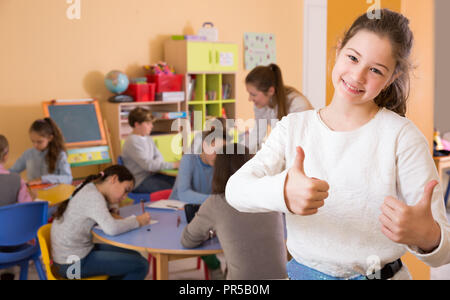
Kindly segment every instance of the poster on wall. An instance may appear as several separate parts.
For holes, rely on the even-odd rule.
[[[244,36],[245,60],[245,70],[252,70],[254,67],[262,65],[266,66],[272,63],[276,63],[276,46],[275,35],[270,33],[245,33]]]

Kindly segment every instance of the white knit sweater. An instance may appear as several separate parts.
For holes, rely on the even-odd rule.
[[[351,277],[357,274],[366,274],[368,265],[379,259],[380,266],[400,258],[408,250],[429,266],[438,266],[450,262],[450,228],[446,217],[441,184],[434,189],[432,206],[433,216],[440,226],[442,235],[440,246],[430,254],[421,254],[418,249],[395,243],[383,235],[378,217],[381,213],[381,206],[386,196],[394,196],[412,206],[422,198],[425,185],[431,180],[439,178],[425,138],[412,122],[386,109],[382,109],[371,121],[358,129],[350,132],[338,132],[330,130],[321,120],[317,110],[291,114],[279,122],[260,151],[229,180],[226,191],[226,198],[231,205],[242,212],[255,212],[278,211],[286,213],[288,237],[287,244],[290,253],[298,262],[327,274],[338,277]],[[327,181],[330,185],[329,196],[317,214],[310,216],[293,215],[286,207],[284,196],[284,185],[288,170],[293,164],[296,153],[296,146],[301,146],[305,153],[304,167],[306,175]],[[406,279],[410,276],[405,267],[393,279]]]

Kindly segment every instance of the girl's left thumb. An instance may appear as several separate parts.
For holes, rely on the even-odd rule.
[[[435,180],[431,180],[426,186],[425,185],[423,197],[421,200],[422,203],[428,207],[432,208],[431,207],[432,198],[434,190],[434,189],[438,183],[439,182]]]

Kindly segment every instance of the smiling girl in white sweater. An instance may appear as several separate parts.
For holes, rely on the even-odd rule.
[[[413,38],[407,18],[384,8],[379,19],[369,19],[365,14],[357,19],[338,46],[337,57],[332,76],[335,93],[331,104],[323,109],[291,114],[278,123],[260,152],[231,178],[226,188],[226,198],[233,207],[244,212],[280,211],[286,213],[288,237],[287,245],[293,259],[286,265],[290,279],[364,279],[368,278],[395,279],[409,279],[410,275],[399,259],[407,250],[427,264],[434,267],[450,262],[450,227],[446,218],[441,186],[437,184],[438,175],[425,138],[411,121],[405,118],[409,79],[409,59]]]

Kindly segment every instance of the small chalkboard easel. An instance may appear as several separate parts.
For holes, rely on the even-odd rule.
[[[115,163],[106,122],[102,118],[99,106],[98,101],[93,99],[80,99],[76,100],[54,100],[47,102],[43,102],[44,115],[53,119],[60,128],[65,139],[68,155],[68,160],[71,166],[74,167]]]

